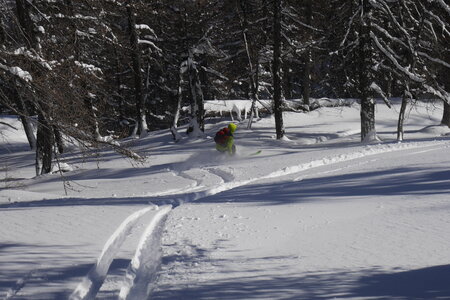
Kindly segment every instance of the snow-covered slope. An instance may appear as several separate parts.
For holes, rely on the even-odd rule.
[[[308,113],[285,113],[287,140],[274,140],[273,118],[259,119],[249,131],[242,121],[235,136],[239,154],[231,158],[215,152],[211,135],[228,121],[208,122],[206,138],[194,140],[184,139],[174,144],[170,132],[156,132],[141,140],[128,141],[137,152],[149,156],[145,163],[133,163],[107,151],[99,158],[74,151],[62,159],[75,170],[62,174],[53,174],[34,178],[33,153],[29,151],[23,133],[1,126],[5,139],[1,144],[2,166],[0,200],[0,299],[66,299],[72,294],[72,299],[142,299],[149,290],[151,299],[411,299],[450,298],[450,259],[448,233],[450,229],[450,165],[448,128],[437,126],[442,113],[439,106],[421,104],[408,113],[404,143],[395,143],[397,112],[379,105],[377,113],[377,129],[381,143],[362,145],[359,141],[359,111],[357,106],[324,108]],[[155,265],[159,258],[158,236],[162,236],[162,260],[160,272],[156,273]]]

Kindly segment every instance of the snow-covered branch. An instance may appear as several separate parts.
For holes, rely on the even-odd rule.
[[[436,58],[434,58],[430,56],[426,53],[419,51],[418,50],[417,54],[426,58],[429,60],[441,65],[447,68],[450,68],[450,64],[440,59]]]
[[[8,72],[13,75],[18,77],[23,80],[27,82],[31,82],[33,79],[30,73],[29,72],[24,70],[19,67],[15,66],[13,67],[9,67],[0,63],[0,69],[1,69]]]
[[[341,47],[343,47],[346,41],[352,27],[353,21],[354,23],[354,19],[362,10],[360,6],[358,9],[350,19],[347,30],[341,43],[340,44]]]
[[[394,53],[388,46],[384,47],[379,40],[376,35],[372,32],[370,32],[370,36],[375,43],[378,49],[394,64],[396,68],[406,75],[412,80],[419,83],[423,83],[425,80],[419,76],[411,72],[405,67],[402,66],[397,60],[394,56],[393,53]]]
[[[30,59],[30,60],[38,63],[42,66],[48,70],[52,70],[52,68],[48,62],[43,59],[43,58],[36,54],[34,54],[30,51],[25,48],[26,47],[22,47],[17,49],[11,54],[16,55],[21,55],[25,57]]]
[[[138,39],[138,44],[145,44],[150,46],[158,52],[161,53],[163,52],[160,48],[156,46],[153,42],[148,40]]]
[[[450,94],[446,91],[444,89],[438,90],[431,86],[427,84],[424,84],[426,91],[436,96],[447,103],[450,104]]]
[[[377,24],[376,23],[372,23],[372,27],[376,29],[380,32],[384,34],[386,38],[401,45],[406,48],[408,48],[408,45],[407,45],[400,39],[391,35],[388,31]]]
[[[74,61],[75,65],[76,65],[84,70],[85,72],[93,74],[98,73],[103,74],[101,68],[99,68],[93,65],[84,63],[78,61]]]
[[[392,105],[390,101],[386,96],[381,88],[374,82],[372,82],[371,86],[370,84],[370,89],[375,92],[379,94],[382,98],[386,104],[389,108],[392,108]]]
[[[445,0],[427,0],[432,3],[433,2],[437,2],[450,16],[450,6],[443,1]]]

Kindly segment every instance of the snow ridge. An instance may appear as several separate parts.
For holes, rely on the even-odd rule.
[[[400,143],[396,144],[384,144],[377,147],[368,147],[360,151],[347,154],[343,154],[331,157],[326,157],[322,159],[313,161],[306,163],[283,168],[283,169],[273,172],[267,175],[260,178],[261,179],[267,179],[279,177],[293,174],[309,169],[322,166],[343,162],[364,157],[383,153],[388,152],[398,151],[408,149],[423,148],[428,147],[435,146],[435,144],[421,143]],[[445,147],[449,147],[448,142],[445,142]]]
[[[380,154],[388,152],[399,151],[409,149],[436,147],[436,140],[433,143],[423,142],[387,144],[381,144],[373,146],[368,146],[360,151],[328,157],[297,165],[289,166],[260,177],[256,177],[241,181],[231,181],[225,182],[219,186],[198,192],[187,193],[182,196],[175,199],[174,205],[177,206],[187,202],[191,202],[210,196],[255,182],[260,180],[276,178],[294,174],[313,168],[352,160],[368,156]],[[449,142],[443,141],[443,147],[449,147]],[[216,175],[218,173],[216,169],[215,171]]]
[[[109,268],[115,255],[116,255],[126,238],[130,233],[140,218],[156,207],[152,206],[136,211],[124,220],[116,230],[110,237],[104,246],[102,252],[97,260],[96,264],[92,268],[86,276],[69,297],[70,300],[81,300],[94,299],[103,282],[106,277]]]

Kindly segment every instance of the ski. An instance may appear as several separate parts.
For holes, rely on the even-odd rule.
[[[252,156],[260,154],[262,151],[263,150],[259,150],[255,152],[250,154],[250,156]]]

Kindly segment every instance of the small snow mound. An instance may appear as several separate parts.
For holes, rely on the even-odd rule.
[[[439,136],[450,135],[450,128],[447,126],[442,124],[440,125],[433,125],[425,127],[421,130],[419,132],[431,134]]]
[[[66,172],[68,172],[73,171],[73,167],[66,163],[56,163],[52,168],[51,173]]]
[[[107,143],[118,146],[120,146],[120,143],[113,139],[115,138],[111,136],[99,136],[96,138],[98,142],[102,142]]]

